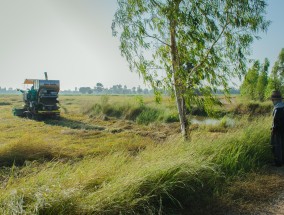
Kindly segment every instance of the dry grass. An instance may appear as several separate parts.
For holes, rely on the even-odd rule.
[[[279,196],[279,194],[283,192],[284,188],[284,182],[283,175],[276,172],[266,171],[264,172],[252,173],[244,177],[239,180],[233,182],[229,187],[225,195],[221,197],[222,205],[225,205],[232,210],[238,213],[245,214],[254,214],[258,213],[267,212],[271,209],[271,202]]]
[[[256,202],[261,202],[260,196],[268,192],[268,189],[250,196],[250,192],[238,192],[239,189],[251,190],[271,179],[265,176],[260,180],[256,177],[248,178],[242,177],[251,171],[257,171],[271,159],[269,147],[269,128],[270,120],[267,116],[254,120],[243,118],[238,120],[234,127],[227,127],[225,123],[218,125],[217,129],[226,129],[226,133],[212,131],[210,127],[204,126],[192,126],[192,143],[184,143],[176,137],[179,131],[178,123],[163,124],[157,121],[146,126],[131,121],[111,119],[106,120],[82,114],[82,105],[100,102],[100,96],[66,96],[59,98],[67,111],[62,114],[63,119],[59,121],[50,121],[40,122],[14,117],[11,113],[12,105],[0,106],[1,115],[0,128],[0,164],[7,166],[0,168],[0,214],[7,214],[147,214],[159,214],[161,211],[171,213],[170,209],[180,209],[181,205],[187,206],[189,212],[205,203],[212,202],[213,196],[227,195],[229,202],[222,202],[226,205],[240,201],[240,205],[246,205],[247,199],[256,198]],[[117,97],[113,96],[110,102],[118,103],[123,99],[131,104],[136,102],[135,97]],[[173,108],[173,102],[165,99],[165,103],[155,108]],[[14,105],[20,104],[14,97],[4,97],[5,102],[10,102]],[[145,97],[144,105],[155,106],[153,98]],[[243,181],[239,183],[235,180],[241,177]]]

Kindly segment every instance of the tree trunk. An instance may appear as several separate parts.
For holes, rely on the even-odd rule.
[[[186,112],[185,99],[183,93],[183,87],[182,80],[180,80],[179,72],[180,68],[180,64],[178,54],[178,50],[176,42],[176,31],[177,21],[173,19],[171,17],[169,18],[170,24],[171,45],[172,66],[173,68],[173,87],[175,95],[177,108],[178,110],[179,117],[181,129],[181,132],[184,139],[187,140],[189,139],[188,126],[188,121],[186,117]]]
[[[189,139],[189,132],[188,128],[189,124],[187,119],[186,116],[186,109],[184,96],[179,93],[179,91],[175,86],[174,92],[175,90],[176,103],[179,115],[180,124],[181,128],[181,132],[184,139],[187,140]]]

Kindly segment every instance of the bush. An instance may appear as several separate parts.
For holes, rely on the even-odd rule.
[[[271,114],[272,112],[272,104],[268,103],[250,102],[246,103],[241,103],[236,105],[230,112],[234,112],[232,113],[237,114],[239,115],[241,114],[258,115],[264,115]]]
[[[144,108],[144,110],[137,116],[136,121],[139,124],[143,124],[148,125],[150,123],[157,121],[159,117],[161,114],[159,110],[151,108]]]
[[[165,113],[165,114],[163,118],[164,122],[169,123],[175,122],[179,122],[179,117],[178,113],[172,112],[168,113]]]

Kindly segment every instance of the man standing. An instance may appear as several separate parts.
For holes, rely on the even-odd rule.
[[[281,166],[284,162],[284,104],[282,101],[282,97],[280,92],[278,91],[273,91],[271,97],[274,106],[273,115],[273,123],[272,128],[271,139],[272,149],[276,166]]]

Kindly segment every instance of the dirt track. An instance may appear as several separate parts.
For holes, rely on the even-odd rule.
[[[263,211],[263,214],[275,214],[284,215],[284,191],[282,191],[278,197],[271,202],[271,203],[267,209],[267,211]],[[284,167],[276,168],[278,167],[274,167],[272,168],[272,172],[273,172],[280,175],[284,177]]]
[[[281,190],[277,190],[277,187],[275,187],[271,190],[272,196],[274,196],[271,200],[271,196],[269,197],[265,196],[263,197],[264,199],[267,197],[267,203],[266,201],[252,204],[255,205],[255,210],[245,213],[227,213],[230,215],[244,215],[242,214],[249,215],[259,215],[257,214],[264,215],[284,215],[284,191],[283,187],[284,179],[284,166],[282,167],[269,167],[268,170],[268,175],[274,176],[278,176],[281,180],[281,182],[278,181],[279,189]],[[267,181],[267,183],[274,183],[273,180],[271,181]],[[266,185],[269,186],[269,184]]]

